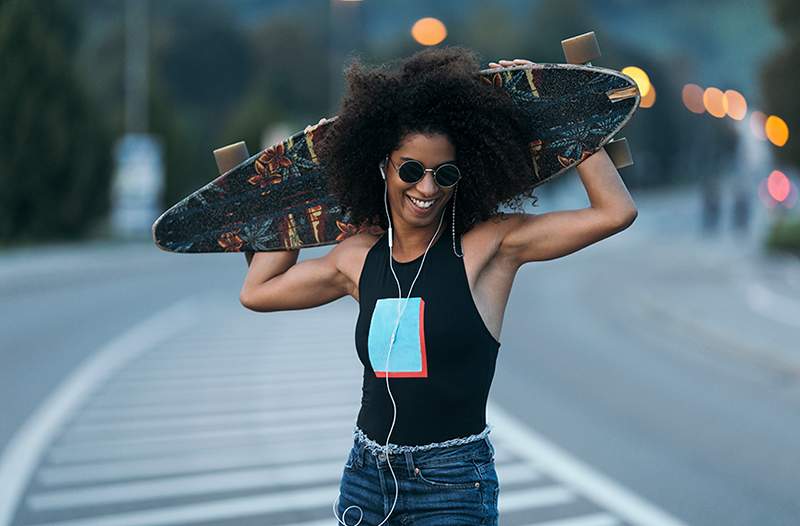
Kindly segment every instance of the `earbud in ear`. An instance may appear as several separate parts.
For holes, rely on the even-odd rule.
[[[379,162],[379,170],[381,174],[384,181],[386,180],[385,169],[386,163],[386,159],[382,160],[384,161]]]

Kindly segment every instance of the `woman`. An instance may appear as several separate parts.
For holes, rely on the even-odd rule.
[[[354,223],[366,228],[336,245],[326,256],[297,263],[298,251],[255,253],[239,297],[245,307],[259,312],[311,308],[350,295],[361,305],[356,328],[356,348],[364,369],[361,406],[334,510],[339,523],[349,525],[413,524],[417,526],[496,524],[499,485],[484,411],[497,357],[504,310],[515,274],[523,263],[560,258],[627,228],[637,216],[636,208],[615,167],[602,149],[577,168],[591,204],[588,208],[539,214],[498,214],[499,205],[519,206],[525,198],[534,197],[531,158],[525,141],[527,122],[515,113],[507,94],[478,79],[479,64],[474,53],[461,47],[426,49],[404,60],[396,67],[368,68],[356,61],[346,71],[348,89],[340,114],[318,149],[330,181],[330,189]],[[491,68],[531,63],[519,59],[490,64]]]

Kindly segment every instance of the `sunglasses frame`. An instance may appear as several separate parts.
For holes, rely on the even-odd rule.
[[[399,177],[405,182],[411,184],[416,183],[423,179],[428,171],[433,172],[434,180],[439,187],[444,188],[450,188],[455,186],[460,180],[462,176],[459,167],[453,163],[445,163],[434,168],[426,168],[420,161],[413,159],[406,160],[397,167],[389,155],[387,158],[397,172]],[[458,179],[452,185],[442,185],[437,177],[438,171],[445,166],[451,166],[455,168],[459,175]],[[407,181],[400,176],[400,169],[408,163],[415,163],[422,167],[423,171],[421,176],[414,181]]]

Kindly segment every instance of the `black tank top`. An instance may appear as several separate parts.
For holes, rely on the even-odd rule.
[[[500,344],[491,334],[479,314],[470,291],[462,258],[454,255],[448,230],[443,228],[443,232],[430,248],[398,327],[388,364],[389,385],[397,407],[396,421],[389,442],[402,445],[421,445],[479,433],[486,427],[485,409]],[[384,445],[392,422],[393,408],[386,387],[386,364],[389,342],[395,323],[423,257],[404,263],[392,262],[401,286],[403,300],[398,300],[397,284],[389,267],[387,232],[368,251],[360,277],[359,288],[360,309],[355,334],[358,356],[364,367],[361,406],[356,425],[370,438]]]

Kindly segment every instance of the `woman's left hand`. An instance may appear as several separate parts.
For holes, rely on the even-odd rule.
[[[509,60],[501,59],[497,62],[488,62],[491,69],[523,65],[532,65],[536,63],[525,59],[514,59],[513,61]]]

